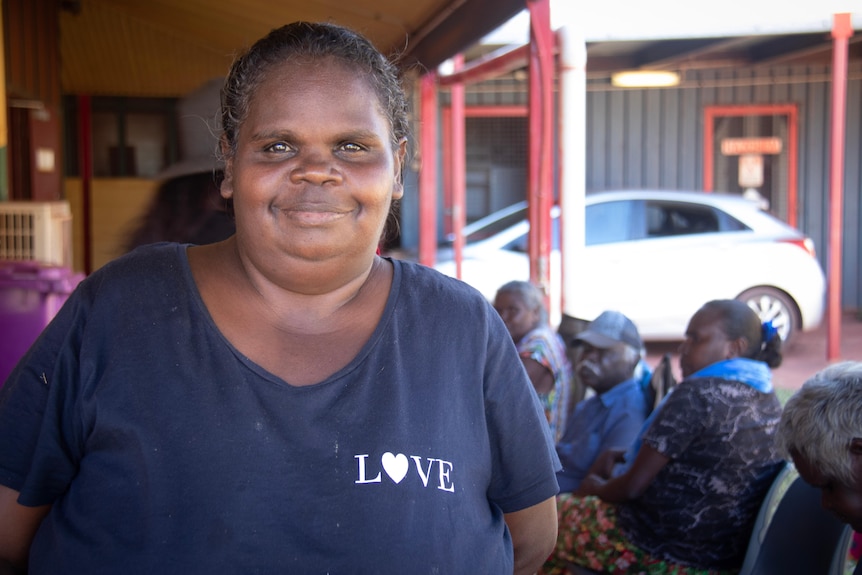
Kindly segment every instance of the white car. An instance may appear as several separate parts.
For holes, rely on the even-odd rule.
[[[786,343],[800,330],[814,330],[822,322],[825,300],[825,275],[816,258],[812,240],[761,209],[756,203],[736,195],[713,193],[638,190],[594,193],[586,195],[586,246],[584,260],[576,269],[578,301],[566,302],[566,314],[589,321],[607,309],[617,309],[635,321],[644,340],[682,340],[688,320],[703,303],[713,299],[737,299],[747,302],[764,320],[771,320]],[[519,203],[465,227],[466,244],[462,262],[462,279],[493,301],[497,289],[509,280],[529,280],[527,203]],[[551,286],[559,286],[560,268],[558,209],[553,208],[554,242],[551,263]],[[440,249],[435,269],[454,277],[455,267],[451,249]],[[551,290],[551,323],[560,322],[558,287]]]

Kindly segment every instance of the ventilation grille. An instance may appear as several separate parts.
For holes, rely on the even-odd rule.
[[[27,260],[39,262],[44,264],[59,265],[71,268],[73,264],[72,257],[72,218],[69,203],[64,201],[57,202],[0,202],[0,260]]]

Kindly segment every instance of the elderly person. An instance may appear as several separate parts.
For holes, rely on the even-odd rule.
[[[525,281],[512,281],[498,288],[494,302],[494,307],[500,315],[515,343],[519,354],[532,383],[543,405],[554,439],[558,439],[566,424],[568,401],[572,375],[570,365],[561,336],[550,329],[542,292],[537,286]]]
[[[608,479],[589,474],[580,486],[581,497],[563,494],[558,497],[559,534],[556,549],[542,570],[546,574],[562,574],[575,564],[606,573],[674,573],[678,575],[736,574],[741,566],[759,506],[783,463],[775,447],[774,436],[782,408],[773,391],[770,368],[781,364],[780,337],[770,325],[762,325],[756,313],[744,303],[734,300],[715,300],[703,305],[690,320],[679,352],[683,380],[663,402],[643,436],[635,460],[624,474]]]
[[[810,378],[786,403],[777,432],[776,442],[780,451],[793,461],[803,480],[822,491],[822,505],[858,532],[862,532],[862,362],[843,362],[827,367]]]
[[[576,491],[599,455],[612,448],[625,448],[635,439],[647,415],[647,403],[641,380],[635,373],[641,359],[643,346],[637,327],[628,317],[617,311],[608,310],[602,313],[574,338],[574,345],[578,347],[575,369],[582,382],[596,393],[577,404],[557,445],[557,452],[563,468],[557,475],[561,493]]]

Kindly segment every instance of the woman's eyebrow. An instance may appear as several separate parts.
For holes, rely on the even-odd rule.
[[[250,141],[273,140],[292,140],[296,139],[296,135],[292,130],[278,129],[273,129],[269,130],[261,130],[250,135]]]
[[[359,128],[333,132],[335,133],[330,139],[335,142],[339,142],[349,140],[372,141],[384,141],[378,132],[370,129]],[[286,129],[264,129],[250,134],[250,140],[255,142],[260,141],[275,140],[298,141],[302,141],[302,138],[294,130]]]

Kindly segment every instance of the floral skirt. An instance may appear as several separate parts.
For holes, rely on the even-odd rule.
[[[628,574],[651,575],[732,575],[738,571],[706,570],[669,562],[652,556],[629,542],[617,525],[615,507],[594,496],[580,497],[564,494],[557,498],[559,533],[555,549],[540,571],[540,575],[564,575],[569,573],[569,565],[576,564],[596,571],[617,575]]]

